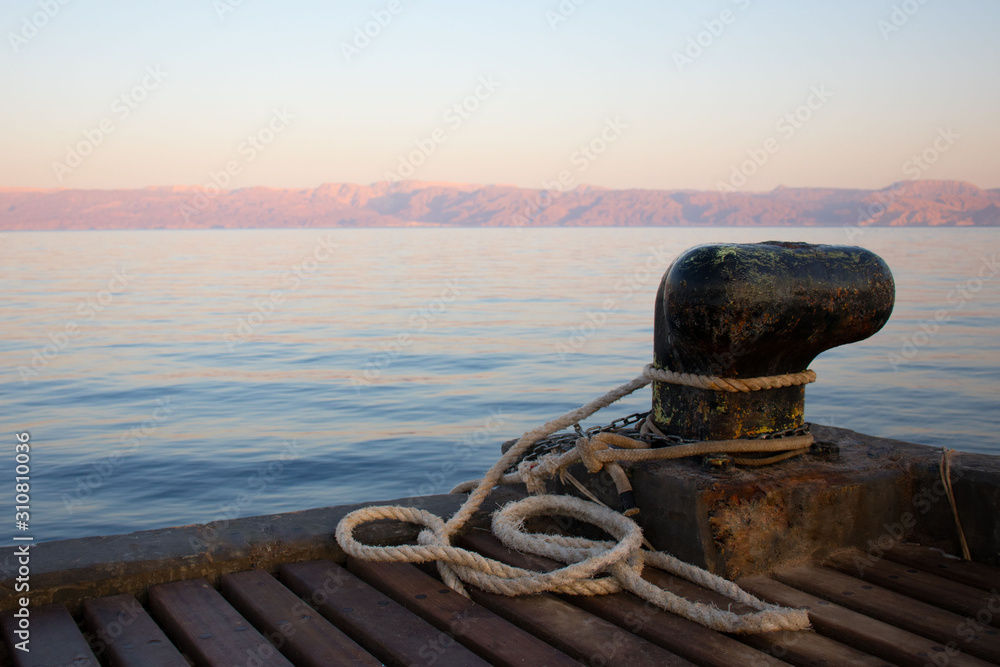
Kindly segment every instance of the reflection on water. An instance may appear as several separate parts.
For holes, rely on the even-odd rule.
[[[500,443],[633,377],[651,357],[653,300],[660,277],[673,257],[692,245],[712,241],[800,240],[864,245],[886,258],[897,280],[897,306],[887,328],[869,340],[824,353],[813,364],[821,379],[806,390],[809,420],[964,451],[999,452],[996,386],[1000,371],[1000,291],[995,258],[1000,234],[988,229],[740,229],[547,229],[295,230],[9,233],[0,247],[4,326],[0,354],[7,381],[0,388],[5,433],[30,430],[33,444],[33,516],[36,539],[56,539],[445,491],[458,481],[478,475],[496,458]],[[594,417],[594,423],[648,408],[649,389]]]

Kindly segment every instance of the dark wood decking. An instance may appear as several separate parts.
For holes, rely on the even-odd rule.
[[[59,603],[31,609],[31,653],[14,650],[16,621],[8,611],[1,619],[7,654],[1,664],[81,667],[102,665],[156,667],[196,665],[442,665],[663,665],[1000,665],[1000,569],[951,559],[929,549],[901,545],[881,560],[850,556],[833,559],[827,564],[785,568],[772,576],[743,579],[740,584],[762,598],[808,609],[816,631],[743,636],[721,634],[650,606],[628,593],[589,598],[549,595],[509,598],[474,591],[471,601],[446,588],[428,569],[403,564],[315,561],[285,564],[275,576],[259,569],[220,577],[218,589],[202,578],[151,586],[145,606],[128,594],[87,600],[77,620]],[[465,546],[515,564],[540,569],[555,567],[550,561],[510,552],[484,532],[465,537]],[[728,605],[723,597],[668,575],[651,571],[650,580],[688,598]]]

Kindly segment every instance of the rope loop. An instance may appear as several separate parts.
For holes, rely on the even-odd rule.
[[[721,378],[716,376],[682,373],[669,370],[656,368],[653,364],[648,364],[643,371],[643,377],[651,380],[676,384],[709,390],[723,391],[732,393],[756,391],[808,384],[816,381],[817,377],[815,372],[810,369],[801,372],[770,376],[764,376],[752,378]]]

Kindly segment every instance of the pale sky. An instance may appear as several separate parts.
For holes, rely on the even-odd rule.
[[[0,157],[0,187],[124,188],[221,182],[232,188],[256,186],[311,188],[325,182],[372,183],[400,173],[416,180],[508,184],[539,188],[568,174],[570,186],[583,183],[614,188],[717,188],[725,182],[744,190],[769,190],[779,185],[879,188],[907,178],[962,179],[983,187],[1000,187],[1000,4],[992,0],[846,0],[822,3],[787,0],[729,0],[686,2],[623,0],[512,0],[488,3],[474,0],[369,0],[358,2],[235,0],[4,0],[0,9]]]

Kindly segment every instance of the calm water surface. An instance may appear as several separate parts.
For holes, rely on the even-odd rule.
[[[635,376],[651,357],[654,295],[669,261],[689,246],[712,241],[750,242],[773,239],[863,245],[885,257],[897,280],[897,306],[888,326],[867,341],[826,352],[812,364],[821,379],[806,390],[808,420],[962,451],[999,453],[1000,285],[996,263],[1000,232],[984,229],[644,229],[496,229],[176,231],[11,233],[0,236],[2,308],[0,413],[6,445],[0,503],[12,509],[15,433],[30,431],[32,448],[32,533],[37,540],[76,537],[439,492],[484,471],[498,456],[498,444]],[[590,420],[596,423],[648,408],[649,388]]]

